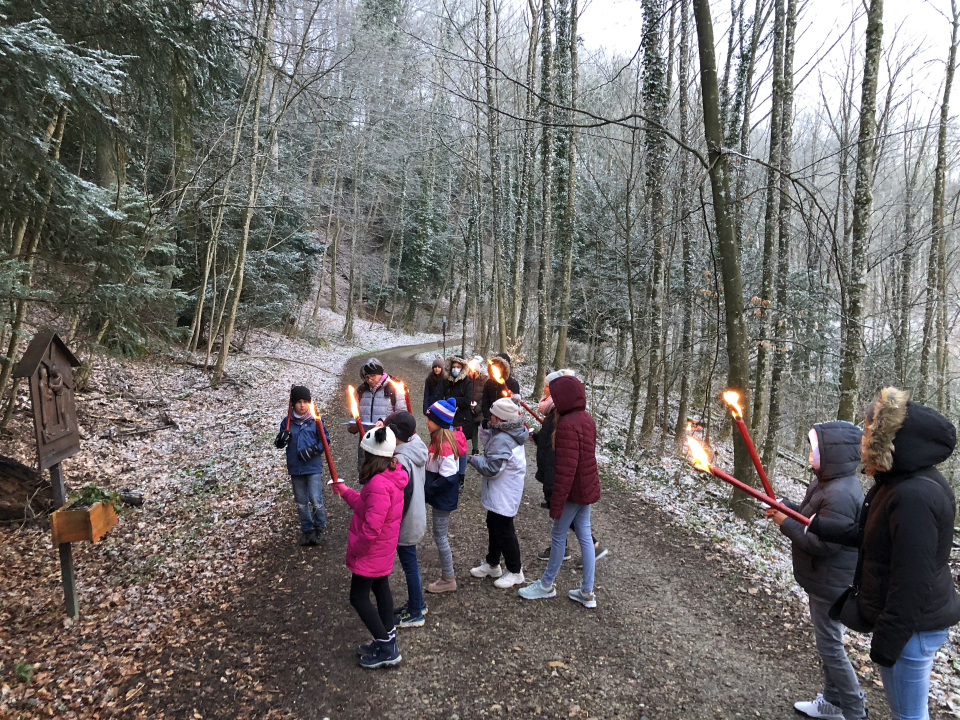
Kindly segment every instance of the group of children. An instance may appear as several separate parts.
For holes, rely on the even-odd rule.
[[[441,576],[425,588],[430,594],[456,591],[457,581],[448,535],[450,516],[458,506],[465,464],[472,466],[481,477],[481,505],[486,511],[488,546],[483,562],[469,572],[476,578],[492,578],[495,588],[506,589],[525,584],[520,545],[514,522],[521,505],[527,466],[525,444],[532,437],[515,399],[501,396],[490,404],[486,426],[478,430],[484,453],[468,454],[468,440],[457,420],[458,403],[453,399],[436,399],[424,411],[430,440],[426,446],[416,433],[416,419],[408,412],[395,410],[381,418],[360,438],[360,492],[338,482],[331,487],[352,507],[346,563],[353,575],[349,599],[374,640],[359,647],[360,665],[369,669],[392,665],[402,660],[396,641],[396,627],[422,627],[426,610],[416,548],[426,533],[426,506],[431,507],[431,529],[441,566]],[[587,410],[584,386],[569,369],[550,374],[543,392],[553,399],[544,427],[535,436],[538,460],[549,466],[550,485],[544,482],[544,498],[553,520],[547,567],[542,577],[520,589],[520,596],[530,600],[556,596],[554,581],[566,554],[566,534],[572,527],[582,548],[583,582],[567,596],[589,608],[597,607],[593,589],[595,547],[590,528],[590,505],[599,499],[600,491],[595,454],[596,428]],[[301,545],[315,544],[321,540],[325,522],[320,480],[323,422],[314,416],[308,388],[297,386],[291,389],[290,406],[274,445],[285,448],[301,525]],[[399,559],[407,584],[407,604],[395,608],[389,583],[395,553]]]

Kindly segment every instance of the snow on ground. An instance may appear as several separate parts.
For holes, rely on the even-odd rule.
[[[22,712],[66,718],[98,717],[121,708],[135,710],[139,694],[162,693],[181,646],[188,642],[217,642],[216,634],[204,635],[206,615],[217,610],[225,593],[236,593],[248,560],[263,539],[277,532],[296,538],[297,525],[283,454],[272,446],[293,383],[310,386],[319,409],[345,400],[339,396],[339,374],[348,357],[394,346],[430,342],[439,336],[431,334],[408,335],[360,320],[354,322],[355,339],[348,344],[341,336],[344,317],[323,309],[296,339],[271,332],[251,332],[243,351],[230,356],[224,383],[214,389],[200,366],[204,357],[177,351],[136,360],[98,359],[88,392],[77,396],[83,442],[80,454],[63,463],[69,490],[75,491],[88,481],[113,490],[126,486],[144,491],[144,508],[124,510],[119,523],[98,544],[74,543],[81,613],[77,623],[64,619],[59,566],[46,529],[37,525],[0,527],[0,716]],[[0,452],[34,465],[32,415],[25,392],[11,427],[12,438],[0,442]]]

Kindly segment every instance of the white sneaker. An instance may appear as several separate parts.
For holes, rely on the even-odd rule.
[[[844,720],[844,716],[841,708],[825,700],[822,694],[818,693],[815,701],[801,702],[796,702],[794,705],[795,710],[809,717],[827,720]]]
[[[508,572],[503,574],[499,579],[494,582],[494,587],[501,589],[506,589],[514,586],[523,584],[525,581],[524,575],[522,570],[518,573],[514,573]]]
[[[499,564],[494,567],[490,566],[487,562],[483,562],[480,566],[471,569],[470,573],[473,577],[482,578],[486,577],[499,578],[503,575],[503,570]]]

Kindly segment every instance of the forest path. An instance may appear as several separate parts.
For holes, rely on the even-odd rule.
[[[217,648],[198,644],[170,662],[185,670],[153,717],[254,718],[440,718],[464,720],[481,717],[646,718],[653,720],[715,718],[794,718],[793,701],[814,698],[821,682],[810,624],[801,619],[796,602],[752,591],[732,559],[718,555],[709,542],[671,523],[668,515],[607,479],[593,515],[595,533],[610,550],[610,556],[597,562],[597,610],[588,610],[564,597],[578,583],[577,554],[562,566],[556,599],[530,602],[468,575],[486,552],[486,532],[476,472],[468,470],[465,490],[451,524],[451,540],[459,587],[456,593],[425,596],[429,607],[426,626],[398,631],[403,661],[394,668],[369,672],[358,667],[355,647],[370,638],[348,601],[350,575],[343,563],[351,510],[327,490],[328,529],[322,546],[303,548],[296,546],[297,528],[293,507],[277,507],[278,533],[263,541],[258,558],[247,568],[235,597],[212,620],[221,638]],[[540,501],[532,442],[528,452],[527,485],[517,524],[527,580],[536,579],[546,566],[535,554],[548,544],[550,520]],[[427,369],[415,359],[433,344],[377,352],[389,373],[409,383],[421,434],[425,435],[419,399]],[[348,419],[339,394],[329,405],[331,443],[339,472],[355,487],[356,440],[340,424]],[[424,585],[439,576],[438,556],[429,531],[418,548]],[[406,586],[398,563],[390,580],[396,605],[406,601]],[[886,716],[879,689],[867,686],[872,717]],[[368,355],[348,361],[340,382],[355,384],[360,364]],[[250,674],[261,684],[239,692],[232,688],[238,674]]]

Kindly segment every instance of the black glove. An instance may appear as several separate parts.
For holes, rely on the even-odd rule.
[[[320,455],[321,450],[318,444],[311,447],[300,451],[299,450],[298,457],[301,462],[305,463]]]
[[[281,449],[285,448],[290,440],[292,436],[291,432],[289,430],[283,429],[278,434],[275,439],[274,443],[276,448]]]

